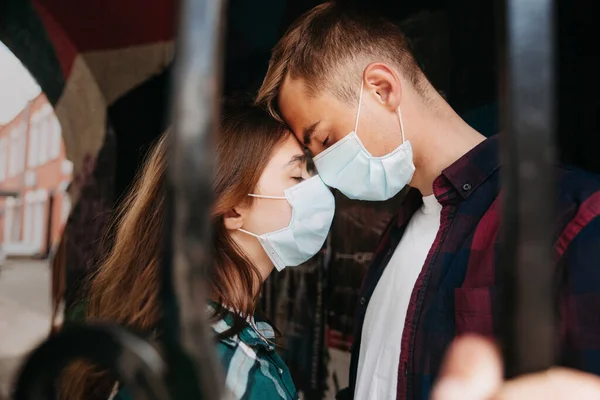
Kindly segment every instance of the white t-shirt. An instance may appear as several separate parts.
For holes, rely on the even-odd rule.
[[[411,218],[403,236],[382,275],[374,291],[367,308],[362,333],[355,394],[356,400],[375,400],[396,399],[397,381],[401,342],[408,306],[412,292],[440,226],[441,207],[434,195],[423,197],[423,205]]]

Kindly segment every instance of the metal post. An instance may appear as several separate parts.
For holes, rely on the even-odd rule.
[[[504,351],[507,377],[543,370],[554,364],[556,356],[557,312],[557,283],[552,251],[554,226],[555,182],[554,178],[555,140],[554,0],[502,0],[502,16],[500,40],[502,68],[500,80],[503,114],[502,154],[503,158],[503,240],[502,263],[504,307]]]
[[[169,381],[175,399],[220,399],[224,386],[212,341],[206,323],[206,280],[211,272],[212,264],[210,247],[213,173],[213,135],[217,134],[221,86],[224,8],[224,0],[183,0],[181,4],[178,42],[174,73],[174,85],[172,114],[174,131],[171,144],[171,153],[169,169],[164,272],[164,341],[171,373]]]

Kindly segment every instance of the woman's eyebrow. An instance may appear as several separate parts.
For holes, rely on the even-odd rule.
[[[297,154],[293,156],[288,163],[288,165],[290,165],[300,163],[305,163],[307,160],[307,158],[305,154]]]

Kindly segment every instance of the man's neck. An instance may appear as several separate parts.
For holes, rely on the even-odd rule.
[[[467,124],[447,104],[443,104],[448,107],[434,117],[428,116],[423,116],[419,119],[422,123],[418,130],[420,134],[413,141],[415,173],[409,185],[419,190],[424,197],[433,194],[433,183],[437,177],[441,175],[442,171],[451,165],[479,144],[484,141],[485,137]]]

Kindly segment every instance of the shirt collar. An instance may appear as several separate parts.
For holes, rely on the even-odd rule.
[[[434,180],[433,187],[434,194],[442,206],[466,199],[500,167],[500,158],[498,152],[498,137],[494,136],[485,140],[472,149],[444,170],[439,177]],[[422,204],[422,195],[417,189],[409,188],[398,214],[396,222],[399,227],[405,225]]]
[[[433,187],[434,193],[440,202],[444,205],[456,200],[466,199],[470,196],[500,167],[500,158],[498,152],[498,137],[494,136],[485,140],[472,149],[448,167],[442,171],[442,173],[434,182]]]
[[[273,328],[267,322],[261,321],[256,321],[254,317],[249,317],[246,325],[241,332],[234,336],[221,339],[225,343],[234,344],[240,341],[251,347],[262,347],[268,350],[273,350],[274,346],[273,342],[275,338],[275,333]],[[227,313],[222,319],[217,321],[212,324],[212,329],[217,335],[225,332],[233,326],[234,320],[231,313]],[[208,306],[209,315],[214,311],[214,307],[211,305]]]

